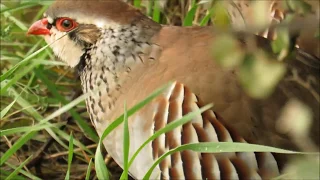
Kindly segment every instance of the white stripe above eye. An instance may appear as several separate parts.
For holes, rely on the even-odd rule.
[[[54,20],[52,17],[47,16],[47,19],[50,24],[53,24]]]

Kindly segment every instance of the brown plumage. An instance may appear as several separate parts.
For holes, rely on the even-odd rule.
[[[116,118],[123,113],[123,106],[125,101],[131,107],[143,99],[157,88],[169,81],[175,82],[164,92],[129,119],[130,143],[130,157],[141,144],[158,129],[190,112],[200,108],[205,104],[214,103],[213,108],[194,118],[191,122],[161,136],[145,147],[133,163],[129,171],[134,178],[141,179],[152,164],[158,157],[169,150],[182,144],[196,142],[215,142],[219,141],[236,142],[252,142],[279,147],[296,148],[288,137],[276,131],[275,124],[282,108],[290,97],[295,97],[309,105],[313,109],[315,126],[319,123],[319,60],[298,50],[296,58],[290,60],[288,65],[289,71],[285,79],[281,81],[275,92],[268,100],[254,100],[246,95],[237,81],[237,69],[225,69],[218,66],[211,56],[211,42],[215,40],[219,34],[215,33],[211,27],[180,27],[162,26],[154,22],[130,6],[119,0],[113,1],[56,1],[45,14],[46,21],[37,22],[29,29],[29,34],[45,35],[45,39],[49,43],[61,37],[63,37],[51,46],[56,55],[71,66],[78,66],[83,92],[92,92],[86,103],[92,121],[99,135]],[[182,179],[229,178],[269,178],[278,175],[280,167],[272,153],[234,153],[214,154],[198,153],[190,151],[183,151],[166,158],[153,172],[152,177],[165,179],[174,178]],[[104,141],[105,148],[120,166],[123,166],[123,128],[121,124],[117,129],[110,134]],[[254,37],[260,48],[270,50],[270,42],[262,37]],[[246,50],[245,35],[239,34],[238,46]],[[315,128],[315,140],[319,141],[319,131]],[[84,33],[87,32],[97,32],[98,36]],[[308,86],[303,86],[300,81],[307,82]],[[312,78],[317,81],[305,81]]]

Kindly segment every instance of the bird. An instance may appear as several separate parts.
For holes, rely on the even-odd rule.
[[[167,124],[210,103],[215,103],[212,108],[195,117],[186,124],[160,136],[145,146],[129,168],[129,173],[133,178],[141,179],[154,162],[162,155],[170,150],[183,144],[202,142],[251,142],[283,148],[294,146],[287,135],[277,132],[275,124],[281,110],[292,96],[309,105],[314,115],[314,127],[319,126],[319,59],[298,49],[296,56],[287,62],[288,73],[268,99],[259,100],[249,97],[239,83],[237,77],[238,69],[221,68],[211,56],[211,43],[219,37],[219,33],[214,31],[212,27],[181,27],[160,25],[152,20],[130,5],[120,0],[106,1],[57,0],[47,9],[42,19],[32,24],[28,31],[29,35],[41,35],[50,46],[56,56],[71,67],[77,69],[80,76],[83,93],[91,93],[86,100],[87,111],[99,137],[107,127],[124,112],[124,102],[131,108],[165,83],[172,82],[163,92],[137,112],[129,117],[128,124],[130,136],[130,147],[129,158],[147,138]],[[151,179],[232,179],[241,178],[266,179],[278,176],[282,169],[278,156],[270,152],[261,153],[247,152],[214,154],[210,153],[200,153],[187,150],[173,154],[163,160],[152,172]],[[103,143],[108,153],[122,168],[124,164],[123,155],[123,124],[121,124],[104,139]],[[258,36],[253,36],[259,48],[271,51],[270,41]],[[243,34],[236,33],[237,45],[245,51],[247,44]],[[319,131],[315,127],[313,130],[315,141],[319,141]]]

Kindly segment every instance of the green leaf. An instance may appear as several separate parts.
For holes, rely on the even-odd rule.
[[[207,11],[207,13],[203,19],[201,20],[200,25],[201,26],[206,26],[211,18],[213,11],[212,9],[211,9]]]
[[[285,2],[287,6],[290,10],[295,12],[296,13],[301,14],[305,14],[312,11],[312,6],[303,0],[286,0]]]
[[[105,164],[104,159],[101,152],[101,147],[100,147],[102,143],[100,142],[99,142],[96,150],[95,159],[95,167],[97,176],[99,180],[109,180],[109,172]]]
[[[196,152],[209,153],[215,153],[236,152],[274,152],[278,153],[295,154],[301,154],[300,152],[290,151],[266,146],[251,144],[244,143],[224,142],[208,142],[204,143],[200,143],[186,144],[179,146],[176,148],[170,150],[158,158],[152,166],[145,175],[143,179],[150,179],[150,177],[155,167],[166,157],[176,152],[178,152],[186,150],[191,150]]]
[[[40,53],[50,45],[47,45],[43,47],[38,50],[25,58],[21,61],[15,65],[9,70],[5,73],[0,76],[0,80],[1,82],[3,81],[11,75],[20,67],[24,66],[32,60],[32,58],[33,58]],[[2,87],[1,88],[1,93],[5,90],[8,88]]]
[[[36,180],[42,180],[38,177],[33,175],[32,172],[28,172],[22,169],[20,169],[20,172],[18,172],[25,176],[29,178],[29,179]],[[11,168],[13,169],[17,169],[17,167],[7,162],[5,164]],[[0,171],[1,173],[1,168]]]
[[[15,103],[17,98],[15,98],[13,102],[11,102],[8,106],[1,110],[0,115],[0,119],[1,119],[5,116]]]
[[[56,116],[59,115],[68,110],[73,118],[74,118],[81,129],[88,134],[90,138],[96,142],[98,142],[99,138],[96,133],[77,112],[73,109],[71,108],[83,101],[87,98],[89,94],[83,95],[78,98],[70,103],[68,105],[68,101],[61,95],[59,93],[56,89],[54,85],[40,69],[36,68],[35,71],[36,76],[47,85],[49,91],[58,99],[64,104],[67,105],[60,109],[53,114],[50,115],[53,117],[47,117],[45,121],[51,119]]]
[[[198,5],[196,4],[194,4],[190,10],[188,12],[183,22],[183,26],[191,26],[193,25],[193,21],[195,16],[196,10],[197,12]]]
[[[220,36],[216,38],[212,45],[212,52],[214,60],[220,65],[226,68],[233,68],[240,65],[243,62],[244,54],[243,50],[239,48],[239,42],[236,40],[230,35],[225,34],[221,34]]]
[[[223,28],[229,28],[231,23],[231,21],[228,13],[226,9],[222,3],[223,2],[217,1],[216,1],[213,7],[213,22],[216,28],[217,27],[225,29]]]
[[[2,14],[6,12],[12,12],[21,10],[30,8],[38,5],[38,3],[32,2],[28,3],[23,3],[18,6],[12,7],[14,8],[9,8],[5,7],[2,3],[1,6],[1,8],[0,13]]]
[[[87,170],[85,180],[90,180],[90,175],[93,163],[92,160],[92,159],[91,157]]]
[[[12,135],[18,133],[25,132],[38,131],[43,129],[48,128],[54,127],[61,126],[61,124],[39,124],[32,126],[28,126],[13,128],[2,130],[0,130],[0,134],[1,136],[5,136]]]
[[[142,144],[137,150],[131,158],[129,162],[129,168],[131,165],[136,157],[146,145],[161,135],[174,129],[179,126],[181,126],[186,123],[192,120],[196,115],[200,114],[205,111],[211,108],[213,106],[209,104],[201,108],[196,111],[189,113],[178,120],[175,120],[171,122],[164,127],[157,131]]]
[[[313,157],[302,157],[296,158],[292,160],[288,164],[285,169],[284,168],[283,174],[278,177],[274,178],[275,180],[278,179],[304,179],[308,180],[315,179],[319,179],[320,169],[319,159],[319,155],[317,155]]]
[[[160,94],[172,84],[171,82],[156,90],[146,98],[140,102],[130,109],[128,110],[127,115],[129,117],[136,112],[142,108],[147,104],[153,100],[154,98]],[[100,138],[100,141],[104,141],[102,140],[114,129],[121,124],[124,120],[124,115],[122,115],[119,117],[108,126],[104,131]]]
[[[65,180],[69,180],[70,178],[70,172],[73,156],[73,150],[74,152],[73,143],[73,136],[71,132],[69,142],[68,157],[68,167],[67,172],[65,178]]]
[[[277,29],[277,38],[273,41],[271,42],[271,46],[273,51],[275,54],[279,54],[278,58],[279,60],[283,60],[288,54],[289,53],[290,41],[289,33],[288,29],[282,28],[281,29]]]
[[[279,82],[283,77],[286,71],[286,68],[284,64],[275,60],[267,60],[263,52],[257,52],[253,55],[248,55],[245,59],[243,63],[240,67],[239,78],[243,88],[251,97],[262,99],[268,97],[273,91]]]
[[[128,122],[127,111],[126,102],[124,105],[124,132],[123,149],[124,160],[123,169],[124,179],[128,179],[128,161],[130,145],[130,140],[129,131]]]
[[[125,117],[125,116],[129,117],[142,108],[160,94],[166,89],[173,84],[171,82],[156,90],[152,93],[146,98],[127,111],[128,112],[124,114],[119,117],[108,126],[104,131],[100,138],[98,147],[97,146],[97,151],[102,151],[99,149],[100,147],[100,145],[106,136],[111,132],[124,121]],[[124,179],[125,178],[125,174],[123,172],[122,175],[120,179]],[[128,170],[129,168],[131,163],[129,161],[129,165]],[[97,156],[97,153],[96,154]]]
[[[141,6],[141,0],[134,0],[134,2],[133,2],[135,7],[138,8],[142,7]]]
[[[0,169],[0,179],[3,180],[1,179],[6,179],[12,172],[4,170],[5,169]],[[14,180],[25,180],[27,179],[23,177],[18,175],[16,175],[12,178],[14,178]]]
[[[32,159],[32,155],[30,156],[17,167],[6,179],[6,180],[10,180],[14,178],[15,178],[15,177],[24,166]]]
[[[160,21],[160,12],[159,1],[155,0],[157,1],[154,1],[153,14],[153,19],[154,21],[159,23]]]
[[[38,133],[36,131],[32,131],[32,132],[27,133],[20,137],[12,146],[12,147],[3,154],[0,159],[0,166],[3,166],[1,165],[9,159],[9,157],[10,157],[19,149],[28,141]]]

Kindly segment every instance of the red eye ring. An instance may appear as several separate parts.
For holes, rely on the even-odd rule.
[[[78,26],[78,25],[73,19],[64,17],[62,18],[60,18],[56,20],[56,26],[58,30],[64,32],[68,32],[72,30]]]

